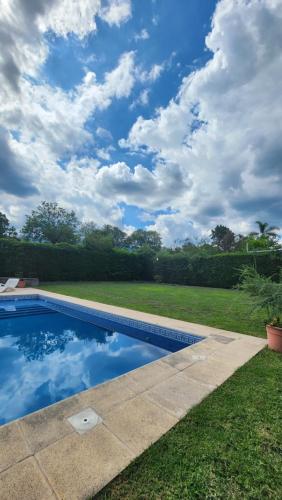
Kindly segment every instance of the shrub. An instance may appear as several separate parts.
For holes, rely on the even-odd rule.
[[[61,243],[57,245],[26,242],[8,239],[0,239],[0,276],[37,277],[43,281],[74,280],[148,280],[152,279],[152,272],[148,265],[148,261],[141,252],[140,256],[137,252],[130,252],[126,250],[116,249],[88,249],[81,246],[70,245]]]
[[[261,276],[252,266],[243,266],[243,267],[240,273],[240,283],[239,287],[250,295],[254,305],[254,309],[264,310],[266,315],[266,323],[275,326],[282,327],[282,268],[280,274],[279,281],[275,282],[269,277]]]
[[[190,257],[183,252],[176,253],[160,252],[156,258],[153,251],[145,247],[137,251],[114,248],[87,248],[82,246],[59,243],[55,245],[20,241],[11,239],[0,239],[0,276],[37,277],[42,281],[77,280],[121,280],[125,281],[136,280],[150,281],[154,278],[157,282],[181,284],[186,285],[230,288],[238,283],[241,265],[250,265],[255,267],[260,274],[271,276],[278,281],[279,273],[282,263],[282,254],[277,252],[254,255],[238,253],[234,254],[220,254],[208,257]]]
[[[154,267],[154,276],[157,281],[167,283],[172,283],[186,285],[230,288],[238,283],[242,265],[250,265],[255,267],[259,273],[268,276],[272,276],[274,280],[278,280],[279,274],[279,270],[282,265],[282,254],[277,252],[256,255],[237,253],[220,254],[208,257],[199,257],[189,258],[184,253],[172,254],[165,252],[159,254]]]

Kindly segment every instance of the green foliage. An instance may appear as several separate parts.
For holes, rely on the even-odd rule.
[[[154,268],[154,276],[157,281],[165,283],[172,283],[185,285],[230,288],[238,283],[240,275],[240,268],[244,265],[253,265],[261,273],[267,276],[273,276],[277,281],[279,274],[279,269],[282,265],[282,254],[278,252],[254,255],[239,253],[220,254],[209,257],[198,257],[190,258],[183,252],[176,254],[172,254],[166,251],[159,253]]]
[[[0,212],[0,238],[4,238],[11,237],[15,238],[17,237],[17,233],[15,227],[10,225],[10,223],[8,219],[4,213]]]
[[[127,238],[126,243],[127,247],[133,250],[136,250],[145,247],[149,248],[156,252],[161,249],[161,238],[159,234],[155,231],[146,231],[142,229],[139,229],[135,231]]]
[[[274,326],[278,326],[282,327],[282,267],[280,270],[279,282],[275,282],[269,277],[263,276],[258,273],[254,267],[249,266],[245,266],[241,268],[240,277],[240,288],[246,292],[252,297],[254,308],[265,311],[266,315],[266,322]]]
[[[126,246],[125,243],[127,237],[126,233],[119,229],[118,227],[110,225],[104,225],[101,231],[104,235],[111,238],[113,246],[116,248],[123,248]]]
[[[258,271],[267,276],[272,276],[278,281],[279,269],[282,264],[282,254],[277,252],[272,253],[252,255],[239,253],[235,254],[220,254],[209,257],[191,257],[184,252],[174,253],[163,251],[156,255],[153,249],[144,246],[135,251],[131,250],[114,248],[105,244],[105,239],[100,240],[100,245],[81,246],[62,243],[55,244],[35,243],[2,238],[0,242],[0,275],[5,276],[36,276],[45,281],[68,280],[151,280],[166,283],[172,283],[185,285],[230,288],[238,283],[241,265],[255,265]]]
[[[258,224],[259,232],[254,232],[250,234],[253,235],[257,235],[261,236],[261,235],[270,237],[275,238],[277,238],[277,231],[279,231],[279,228],[275,226],[270,226],[269,223],[265,222],[264,223],[260,221],[256,221],[257,226]]]
[[[86,247],[91,248],[124,248],[126,245],[126,239],[127,237],[125,233],[117,227],[109,225],[105,225],[101,228],[98,228],[97,225],[92,222],[84,223],[81,229],[81,236],[82,242]]]
[[[207,241],[203,240],[196,243],[194,243],[188,238],[181,242],[181,246],[173,249],[167,249],[172,254],[183,252],[188,256],[193,258],[194,257],[205,257],[217,254],[219,250]]]
[[[98,280],[148,280],[152,278],[150,267],[148,264],[148,256],[145,256],[141,253],[132,252],[122,249],[103,249],[97,248],[93,249],[67,244],[57,244],[57,245],[26,242],[9,239],[0,239],[0,276],[13,276],[38,277],[41,281]]]
[[[211,239],[213,243],[219,250],[224,252],[231,251],[235,246],[235,234],[227,227],[223,225],[217,225],[211,232]]]
[[[88,248],[98,248],[102,249],[115,248],[121,248],[136,251],[143,249],[145,253],[158,251],[161,247],[161,239],[158,233],[154,231],[147,231],[140,229],[136,230],[129,236],[117,227],[109,225],[104,225],[101,229],[91,222],[83,225],[81,229],[82,241],[83,245]]]
[[[104,250],[108,250],[113,248],[113,242],[111,236],[107,236],[100,234],[95,233],[97,232],[92,232],[87,235],[84,239],[83,243],[85,247],[89,249]]]
[[[252,232],[245,238],[245,242],[248,246],[248,250],[266,250],[278,248],[282,248],[281,247],[277,233],[279,230],[279,228],[275,226],[270,226],[267,222],[255,221],[258,226],[258,232]]]
[[[26,221],[22,229],[22,236],[27,240],[38,242],[61,243],[61,242],[73,244],[78,241],[78,229],[79,223],[74,211],[68,211],[55,203],[43,201],[36,209],[32,211],[31,215],[26,216]]]
[[[245,240],[245,247],[246,249],[246,244],[248,244],[248,250],[251,251],[256,250],[254,251],[261,250],[269,250],[277,248],[281,248],[279,243],[276,238],[268,236],[268,235],[263,234],[259,236],[251,235],[249,235]]]

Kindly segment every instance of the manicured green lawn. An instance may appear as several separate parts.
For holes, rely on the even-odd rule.
[[[188,413],[185,418],[137,459],[95,498],[101,499],[172,500],[199,499],[280,499],[282,488],[282,356],[265,349],[237,372],[198,406]],[[250,317],[247,297],[237,291],[148,284],[110,283],[65,283],[42,285],[42,288],[61,293],[137,309],[259,336],[264,336],[262,316]]]
[[[140,283],[94,282],[65,282],[63,283],[42,284],[41,288],[47,290],[124,307],[207,325],[256,336],[265,337],[265,330],[262,315],[257,313],[251,317],[250,313],[251,309],[249,301],[246,295],[236,290],[230,290],[207,288]]]

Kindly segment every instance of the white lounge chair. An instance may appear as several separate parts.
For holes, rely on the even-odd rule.
[[[10,291],[14,290],[17,286],[19,281],[19,279],[14,278],[9,278],[5,284],[0,284],[0,293],[7,292],[5,291]]]

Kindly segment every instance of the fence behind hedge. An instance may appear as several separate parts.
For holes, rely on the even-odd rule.
[[[0,239],[0,276],[37,277],[42,281],[69,280],[145,280],[152,279],[152,273],[150,256],[145,253],[135,253],[120,249],[98,250],[89,250],[81,246],[38,244],[7,239]]]
[[[150,280],[154,279],[159,282],[198,286],[230,288],[239,282],[239,268],[243,265],[255,265],[259,272],[277,279],[282,263],[282,253],[277,252],[269,254],[225,254],[208,257],[189,258],[185,253],[173,254],[161,252],[156,259],[151,252],[132,252],[120,249],[98,250],[89,250],[81,246],[40,244],[25,242],[9,239],[0,239],[0,276],[37,277],[42,281],[77,280],[120,280],[124,281],[137,280]]]
[[[190,258],[183,253],[175,254],[160,254],[155,264],[154,273],[154,277],[156,281],[167,283],[172,283],[185,285],[230,288],[238,283],[239,277],[239,269],[244,265],[250,265],[255,266],[258,272],[267,276],[271,276],[275,279],[278,279],[279,271],[282,266],[282,252],[272,252],[274,253],[254,254],[225,254],[208,257],[202,257]]]

